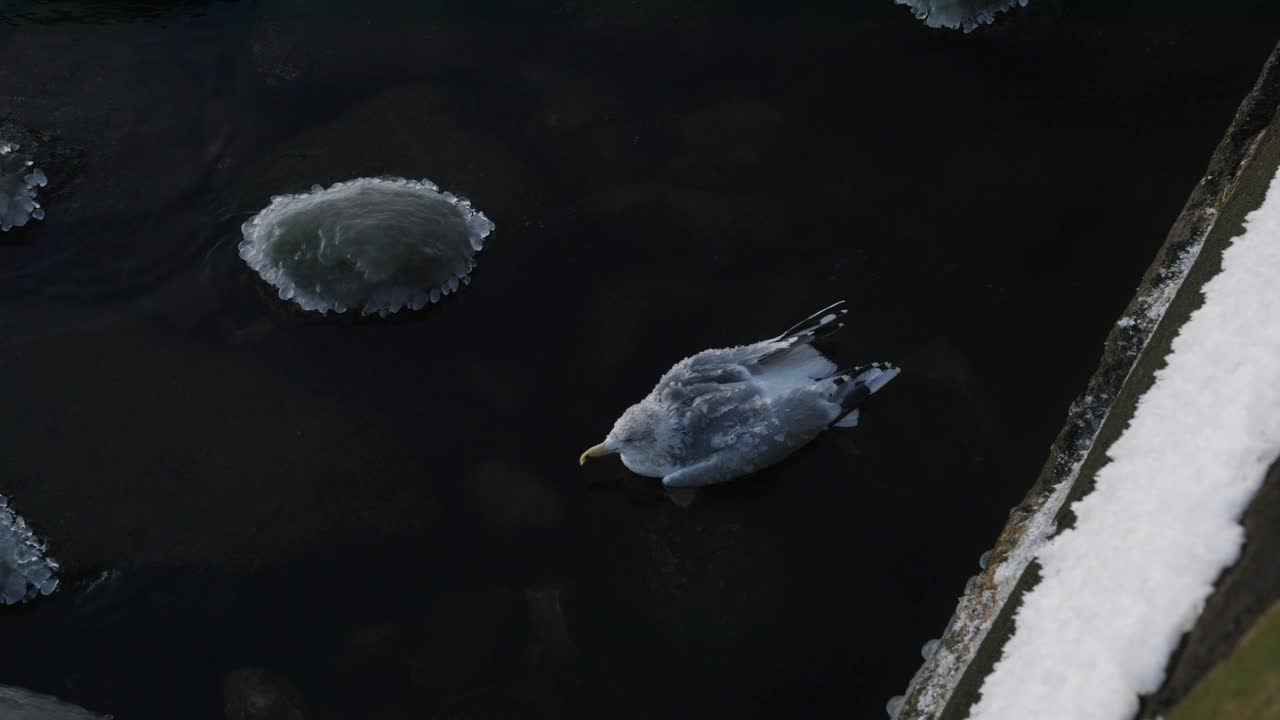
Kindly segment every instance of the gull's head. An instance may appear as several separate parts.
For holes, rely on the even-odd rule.
[[[627,467],[640,474],[659,476],[667,474],[662,470],[673,449],[670,447],[671,425],[670,419],[658,408],[648,403],[643,402],[631,407],[620,416],[604,441],[586,450],[580,457],[580,464],[584,464],[590,458],[617,453]]]
[[[604,441],[589,448],[580,455],[579,464],[584,466],[588,459],[614,453],[619,451],[619,445],[611,440],[608,436]]]

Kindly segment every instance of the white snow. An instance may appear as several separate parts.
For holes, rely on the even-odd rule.
[[[1151,389],[1142,397],[1128,427],[1107,452],[1111,461],[1097,473],[1095,490],[1073,506],[1077,524],[1048,542],[1039,552],[1042,581],[1023,598],[1015,629],[969,716],[974,720],[1007,720],[1012,718],[1126,720],[1137,712],[1139,697],[1160,687],[1168,657],[1197,617],[1221,572],[1236,560],[1244,538],[1239,519],[1280,450],[1280,282],[1280,179],[1277,175],[1262,206],[1247,217],[1245,230],[1224,253],[1222,271],[1204,286],[1205,304],[1186,321]]]
[[[55,575],[58,564],[45,556],[45,546],[34,534],[23,519],[13,512],[4,496],[0,494],[0,604],[14,604],[52,593],[58,588],[58,581]]]

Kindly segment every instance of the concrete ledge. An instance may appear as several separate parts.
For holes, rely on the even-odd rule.
[[[1106,450],[1127,425],[1137,399],[1151,386],[1154,371],[1161,367],[1180,326],[1201,303],[1201,286],[1219,270],[1222,249],[1239,233],[1244,216],[1259,205],[1280,159],[1280,44],[1264,64],[1259,80],[1244,101],[1212,156],[1206,174],[1194,189],[1128,307],[1106,340],[1100,364],[1072,408],[1036,482],[1011,517],[992,550],[987,566],[966,591],[935,652],[912,680],[897,719],[930,718],[961,720],[978,696],[982,682],[998,657],[1013,627],[1013,615],[1022,594],[1038,582],[1038,567],[1030,560],[1039,544],[1055,531],[1072,523],[1069,505],[1092,489],[1094,473],[1106,462]],[[1206,669],[1190,664],[1186,677],[1171,672],[1170,683],[1176,676],[1184,692]],[[1161,692],[1149,703],[1154,709],[1177,701]]]

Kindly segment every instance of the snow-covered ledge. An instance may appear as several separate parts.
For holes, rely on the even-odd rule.
[[[1140,696],[1158,690],[1170,655],[1197,618],[1219,575],[1238,558],[1244,535],[1239,520],[1280,452],[1280,227],[1280,175],[1274,175],[1263,204],[1246,218],[1245,229],[1222,254],[1222,270],[1203,287],[1204,303],[1181,328],[1152,387],[1141,397],[1128,427],[1107,450],[1109,462],[1096,473],[1094,490],[1072,506],[1076,524],[1038,551],[1041,581],[1023,596],[1013,632],[970,713],[972,720],[1000,720],[1016,718],[1126,720],[1138,713]]]
[[[1040,579],[1034,558],[1049,537],[1070,522],[1070,504],[1088,492],[1104,451],[1128,421],[1133,402],[1150,384],[1152,369],[1162,363],[1172,334],[1199,302],[1199,286],[1216,270],[1219,257],[1247,211],[1256,208],[1275,168],[1275,158],[1261,158],[1260,147],[1280,138],[1280,48],[1278,44],[1214,153],[1205,176],[1198,182],[1131,302],[1107,338],[1098,369],[1073,405],[1041,473],[989,552],[983,554],[980,573],[967,583],[941,638],[925,644],[924,663],[907,686],[906,693],[889,701],[888,716],[897,720],[963,720],[1013,627],[1013,611],[1024,591]],[[1179,688],[1199,672],[1189,666],[1180,668]],[[1169,687],[1160,703],[1179,693]],[[1215,626],[1214,638],[1231,634]]]

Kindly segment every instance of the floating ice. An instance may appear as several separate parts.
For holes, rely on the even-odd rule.
[[[994,23],[997,13],[1008,11],[1016,6],[1026,7],[1028,0],[894,0],[898,4],[909,6],[916,18],[921,20],[930,27],[960,29],[967,33],[982,25]]]
[[[0,139],[0,231],[7,231],[14,227],[20,227],[26,224],[30,218],[44,219],[44,211],[37,199],[37,188],[47,185],[47,178],[41,170],[33,167],[33,162],[25,155],[19,152],[19,146]]]
[[[18,517],[9,506],[7,498],[0,494],[0,604],[13,604],[33,599],[42,595],[49,595],[57,589],[58,583],[55,573],[58,568],[57,562],[45,557],[45,546],[33,533],[22,518]]]
[[[309,193],[275,196],[270,205],[243,225],[239,254],[266,281],[278,289],[279,298],[293,301],[306,310],[343,313],[350,308],[361,308],[363,316],[376,313],[384,317],[406,307],[417,310],[468,283],[474,260],[495,225],[463,198],[441,191],[434,183],[396,178],[361,178],[333,184],[327,190],[316,184]]]
[[[101,716],[74,705],[62,701],[54,697],[37,693],[16,687],[0,685],[0,718],[7,720],[110,720],[111,716]]]

